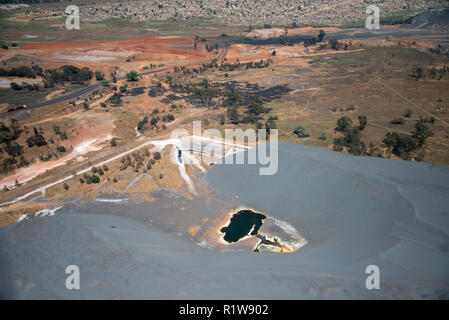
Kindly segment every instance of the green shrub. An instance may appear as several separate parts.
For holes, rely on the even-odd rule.
[[[306,138],[310,136],[310,135],[306,128],[302,126],[298,126],[293,132],[295,134],[300,138]]]

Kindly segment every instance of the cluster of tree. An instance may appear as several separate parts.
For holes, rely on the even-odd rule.
[[[144,165],[145,159],[148,159],[148,162],[144,169],[147,170],[151,169],[151,165],[155,165],[156,161],[160,159],[160,152],[155,152],[152,159],[150,153],[147,149],[140,151],[136,151],[129,155],[129,154],[125,156],[121,159],[121,163],[120,170],[125,170],[129,167],[134,168],[134,172],[139,172]]]
[[[234,105],[233,105],[227,108],[227,115],[232,124],[238,124],[240,119],[240,115],[238,111],[238,106]]]
[[[242,122],[247,123],[254,123],[258,118],[261,114],[265,112],[265,108],[263,106],[263,102],[257,97],[251,99],[245,116],[243,117]]]
[[[238,61],[234,63],[228,63],[222,62],[219,67],[218,69],[221,71],[229,71],[231,72],[235,70],[244,67],[247,69],[266,68],[268,67],[273,63],[273,59],[267,59],[265,62],[262,58],[260,61],[254,62],[240,63],[240,61]]]
[[[203,82],[195,84],[189,84],[179,87],[188,94],[196,95],[204,103],[208,106],[212,103],[213,99],[222,96],[226,96],[226,90],[222,90],[221,88],[217,87],[217,88],[209,86],[207,79],[204,79]]]
[[[29,161],[23,157],[23,147],[15,141],[19,138],[22,131],[19,127],[17,122],[15,119],[11,119],[10,126],[6,126],[4,123],[0,123],[0,143],[4,144],[3,148],[0,148],[0,173],[4,174],[12,171],[16,168],[24,167],[29,165]],[[3,156],[6,154],[6,157]],[[18,156],[18,160],[16,159]]]
[[[349,46],[347,43],[342,43],[337,40],[333,39],[335,40],[331,40],[326,44],[321,44],[318,49],[320,50],[325,49],[331,49],[337,51],[342,49],[344,50],[348,50],[348,49],[351,44],[350,42]]]
[[[13,158],[18,157],[23,154],[23,147],[17,143],[15,142],[10,142],[12,143],[7,143],[3,148],[6,153],[11,157]]]
[[[21,90],[25,88],[31,91],[34,90],[39,90],[40,88],[38,84],[36,82],[35,84],[29,83],[25,83],[21,85],[15,82],[11,82],[10,85],[10,87],[14,90]]]
[[[434,48],[430,48],[429,51],[430,53],[441,54],[449,55],[449,50],[439,44]]]
[[[0,76],[21,77],[31,78],[35,78],[38,76],[42,76],[43,74],[43,69],[37,65],[32,65],[31,67],[25,66],[12,67],[8,69],[2,68],[0,68]]]
[[[393,154],[400,158],[404,160],[409,160],[414,159],[418,161],[422,161],[424,157],[424,146],[426,142],[427,138],[433,136],[433,132],[425,122],[423,119],[419,119],[414,126],[414,130],[411,136],[406,135],[395,132],[388,132],[383,140],[384,145],[387,149],[388,154]]]
[[[175,117],[171,114],[166,114],[168,115],[164,115],[162,118],[162,121],[165,122],[171,122],[175,120]]]
[[[277,116],[269,116],[265,123],[265,128],[268,136],[269,134],[270,136],[272,128],[273,129],[277,129],[277,126],[275,121],[279,119],[278,118]],[[258,124],[257,128],[260,129],[261,129],[261,124]]]
[[[306,39],[304,42],[304,46],[306,47],[317,44],[318,43],[322,42],[326,34],[323,30],[320,30],[318,36],[310,39]]]
[[[270,66],[270,63],[272,63],[272,60],[270,59],[268,59],[265,63],[263,59],[262,59],[258,62],[249,62],[245,63],[245,68],[248,69],[262,68],[266,68]]]
[[[11,119],[10,125],[8,128],[2,121],[0,124],[0,143],[9,143],[12,141],[18,139],[22,131],[19,127],[17,122],[15,119]]]
[[[349,153],[355,155],[366,155],[367,151],[366,145],[361,139],[361,131],[363,131],[367,124],[367,119],[364,115],[358,117],[359,122],[359,126],[352,126],[352,121],[348,116],[344,116],[337,120],[337,124],[334,130],[343,134],[343,137],[338,137],[334,139],[333,148],[336,151],[342,151],[345,147]]]
[[[229,119],[233,124],[244,123],[252,123],[256,122],[260,115],[265,112],[262,101],[257,97],[251,99],[247,110],[244,115],[240,115],[238,104],[240,102],[240,98],[236,92],[230,92],[230,93],[225,102],[225,104],[227,107],[227,114]],[[223,122],[224,125],[224,121],[220,121]]]
[[[433,136],[433,132],[426,123],[429,122],[429,119],[420,119],[414,124],[414,131],[409,135],[393,132],[388,132],[383,140],[383,145],[386,149],[388,157],[392,154],[404,160],[410,160],[414,159],[418,161],[422,161],[424,157],[424,148],[427,138]],[[371,142],[368,149],[362,140],[360,132],[365,128],[367,121],[366,116],[359,116],[359,126],[352,126],[352,120],[345,116],[337,120],[337,125],[334,131],[343,133],[343,137],[338,137],[334,139],[334,150],[341,151],[346,147],[348,152],[354,155],[362,155],[383,157],[383,151],[378,148]]]
[[[106,101],[109,103],[114,106],[120,106],[122,104],[121,95],[120,93],[114,92],[114,94]]]
[[[4,174],[9,172],[13,171],[15,167],[15,163],[17,163],[17,160],[13,158],[9,157],[11,158],[4,158],[6,159],[0,158],[0,173]],[[8,188],[4,189],[7,190],[8,190]]]
[[[161,119],[158,115],[160,110],[156,109],[152,112],[151,120],[148,116],[144,116],[142,120],[138,122],[137,126],[137,130],[142,133],[146,131],[148,129],[153,129],[155,128],[159,130],[158,126],[157,128],[157,124]],[[173,114],[169,114],[162,116],[162,121],[166,123],[171,122],[175,120],[175,118]],[[165,129],[165,125],[162,125],[162,128]]]
[[[242,123],[252,123],[256,122],[260,115],[265,112],[265,108],[263,107],[263,103],[261,99],[257,97],[250,97],[248,106],[243,115],[239,113],[239,107],[242,102],[242,94],[233,87],[230,89],[222,89],[221,86],[211,86],[206,79],[201,82],[196,84],[189,84],[182,87],[185,92],[188,93],[193,94],[199,97],[209,106],[215,98],[219,106],[227,108],[226,114],[231,123],[235,124]],[[220,123],[224,124],[225,122],[222,116]]]
[[[210,46],[207,43],[205,47],[208,52],[210,52],[214,50],[218,51],[219,47],[219,45],[220,44],[216,43]]]
[[[95,76],[97,81],[100,81],[105,80],[104,75],[104,73],[99,71],[95,71]]]
[[[55,134],[59,136],[61,140],[65,140],[69,137],[67,137],[67,132],[65,131],[61,131],[61,128],[55,124],[53,126],[53,130]]]
[[[44,71],[43,75],[45,87],[52,87],[56,84],[64,84],[65,82],[69,82],[77,84],[81,84],[91,80],[93,76],[93,72],[89,68],[85,67],[81,69],[71,65],[65,65],[61,67],[54,69],[49,69]]]
[[[9,127],[2,123],[0,123],[0,143],[4,144],[2,148],[0,148],[0,173],[7,173],[14,170],[15,168],[19,168],[30,165],[30,161],[26,160],[23,155],[24,153],[24,147],[15,141],[19,138],[22,132],[25,131],[28,136],[29,132],[28,128],[25,125],[23,130],[19,127],[16,120],[12,119]],[[47,141],[43,135],[42,128],[33,127],[33,135],[27,137],[25,141],[29,148],[45,146],[48,145]],[[40,153],[39,158],[42,161],[49,161],[54,157],[58,158],[61,153],[66,153],[67,151],[66,147],[58,144],[55,152],[46,152]],[[58,125],[54,125],[53,129],[56,134],[60,136],[61,140],[67,139],[67,135],[65,131],[63,133]],[[53,139],[49,139],[49,143],[53,144],[54,143]],[[6,153],[7,157],[3,158]]]
[[[86,173],[85,173],[82,178],[79,179],[80,183],[82,184],[86,183],[87,184],[96,184],[100,183],[100,177],[95,174],[89,175]]]
[[[404,118],[396,118],[392,120],[391,123],[391,124],[395,124],[400,125],[405,123],[405,122]]]
[[[449,67],[447,66],[443,66],[443,67],[437,69],[437,68],[433,67],[426,70],[422,67],[415,67],[410,75],[413,79],[417,80],[426,79],[424,78],[436,79],[441,80],[444,74],[448,72],[449,72]]]
[[[137,129],[139,132],[143,132],[144,125],[148,123],[148,118],[147,116],[143,116],[145,117],[140,121],[139,121],[137,125]]]
[[[26,141],[27,145],[31,148],[31,147],[36,146],[41,147],[39,146],[47,145],[47,143],[43,135],[40,133],[39,132],[37,128],[33,127],[34,133],[34,135],[27,138]]]
[[[265,62],[262,58],[260,61],[254,62],[241,63],[238,59],[235,63],[224,62],[223,60],[219,65],[215,59],[209,63],[202,64],[199,68],[197,67],[190,69],[184,66],[182,67],[174,67],[174,73],[182,73],[184,76],[189,75],[198,74],[202,74],[207,71],[210,70],[228,71],[232,71],[243,68],[247,69],[263,68],[267,68],[273,63],[273,59],[267,59]],[[173,81],[173,77],[170,76],[169,78],[166,78],[167,82],[171,85]]]
[[[82,178],[79,179],[80,183],[82,184],[86,183],[87,184],[98,184],[100,181],[100,176],[103,176],[109,169],[107,165],[106,164],[102,167],[96,168],[98,167],[92,167],[91,171],[92,173],[93,174],[89,175],[86,173],[84,174]]]

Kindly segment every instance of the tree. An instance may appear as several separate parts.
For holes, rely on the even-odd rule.
[[[227,109],[227,114],[232,123],[237,124],[238,124],[240,117],[237,106],[232,106]]]
[[[326,35],[325,31],[321,30],[320,29],[317,42],[322,42],[322,41]]]
[[[127,77],[128,81],[137,81],[138,75],[139,74],[135,71],[131,71],[126,74],[126,79]]]
[[[430,130],[429,126],[426,125],[422,119],[421,119],[416,122],[414,131],[412,134],[413,140],[414,138],[416,142],[419,147],[420,147],[424,145],[427,138],[432,136],[435,134]]]
[[[165,122],[171,122],[175,120],[174,116],[171,114],[167,114],[169,115],[165,115],[162,117],[162,121]]]
[[[63,146],[57,146],[57,151],[63,153],[67,152],[66,151],[66,148]]]
[[[60,135],[61,134],[60,127],[55,124],[53,126],[54,133],[57,135]]]
[[[104,74],[102,72],[98,71],[96,71],[95,74],[96,80],[99,81],[104,80]]]
[[[34,136],[28,137],[26,140],[27,145],[31,148],[32,147],[35,145],[39,147],[45,145],[47,145],[47,143],[44,137],[40,134],[36,128],[33,128],[35,133]]]
[[[13,157],[17,157],[23,154],[23,147],[15,142],[11,142],[13,143],[6,143],[4,149],[9,156]]]
[[[422,67],[416,67],[413,73],[412,72],[412,77],[416,80],[420,80],[424,75],[424,71]]]
[[[11,82],[10,85],[10,87],[14,90],[21,90],[22,88],[22,86],[21,86],[15,82]]]
[[[413,112],[413,111],[409,109],[404,113],[404,117],[409,118],[410,118]]]
[[[153,116],[150,122],[151,126],[156,126],[157,122],[159,121],[159,117],[155,116]]]
[[[353,127],[345,132],[344,139],[343,137],[344,145],[348,148],[348,152],[354,155],[361,155],[362,153],[362,143],[360,140],[361,136],[360,135],[360,129],[357,127]]]
[[[63,187],[65,190],[69,190],[69,186],[65,183],[64,182]]]
[[[272,129],[277,129],[277,126],[275,120],[277,120],[277,116],[270,116],[266,122],[265,124],[265,128],[267,132],[267,135],[270,135]]]
[[[337,50],[337,51],[341,48],[341,44],[337,41],[339,40],[333,39],[335,40],[330,40],[329,43],[330,45],[333,50]]]
[[[100,182],[100,178],[96,175],[92,175],[91,179],[92,177],[92,183],[96,184]]]
[[[310,136],[310,135],[306,128],[302,126],[298,126],[293,132],[295,134],[300,138],[306,138]]]
[[[325,132],[321,132],[320,137],[319,135],[318,139],[323,141],[327,139],[327,134]]]
[[[398,134],[397,132],[388,132],[383,140],[383,142],[389,153],[392,153],[397,156],[404,160],[410,160],[413,152],[417,149],[417,145],[415,140],[408,136]]]
[[[255,98],[251,100],[249,107],[249,112],[257,116],[265,111],[262,105],[262,101],[258,98]]]
[[[400,125],[405,123],[405,120],[402,118],[396,118],[392,120],[391,123],[394,124],[400,124]]]
[[[358,117],[359,123],[359,128],[362,132],[363,131],[367,124],[367,117],[363,115]]]

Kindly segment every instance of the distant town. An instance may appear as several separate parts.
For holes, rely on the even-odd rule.
[[[260,0],[232,0],[222,1],[200,0],[159,0],[157,1],[113,1],[95,4],[80,4],[80,11],[81,19],[85,21],[101,21],[107,19],[125,19],[133,21],[162,20],[174,19],[187,20],[195,17],[210,18],[223,23],[258,26],[267,24],[274,25],[284,25],[293,23],[299,25],[341,25],[356,21],[363,21],[366,17],[366,7],[370,4],[376,4],[381,10],[382,15],[386,17],[413,10],[426,10],[443,6],[449,4],[448,0],[377,0],[368,2],[360,0],[343,0],[339,1],[323,0],[314,1],[278,0],[274,1]],[[66,15],[64,6],[58,6],[51,10],[45,10],[40,7],[30,6],[24,15],[31,17],[38,16],[62,16]],[[2,6],[2,9],[11,10],[24,5],[11,4]]]

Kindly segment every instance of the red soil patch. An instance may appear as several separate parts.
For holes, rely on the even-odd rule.
[[[55,60],[54,55],[63,54],[70,55],[74,54],[77,55],[85,53],[91,56],[98,55],[92,50],[124,53],[122,54],[126,55],[148,54],[163,58],[179,60],[198,60],[207,58],[208,54],[205,52],[193,50],[193,37],[184,37],[160,38],[148,36],[131,39],[105,42],[95,42],[91,41],[85,42],[64,42],[42,43],[25,44],[19,50],[26,50],[34,55],[45,55],[47,59]],[[81,64],[89,64],[92,62],[86,61]],[[80,62],[80,60],[73,60],[74,63]],[[153,57],[144,57],[147,58],[155,58]]]
[[[64,49],[69,48],[92,47],[110,47],[114,45],[119,46],[132,46],[143,45],[145,46],[159,44],[159,45],[176,44],[188,42],[192,42],[194,38],[190,37],[162,38],[148,36],[131,39],[105,42],[86,41],[82,42],[61,42],[41,43],[37,43],[25,44],[20,48],[25,50],[30,49]]]

